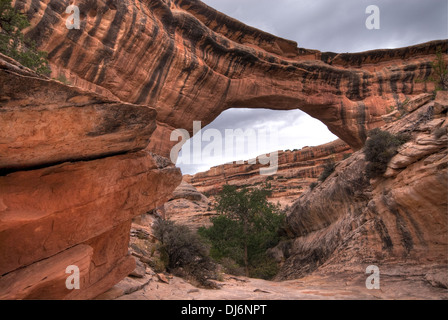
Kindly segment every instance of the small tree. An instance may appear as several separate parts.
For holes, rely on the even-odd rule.
[[[323,182],[335,171],[336,165],[334,161],[335,160],[329,160],[329,161],[325,163],[323,172],[322,173],[319,177],[318,180],[322,182]]]
[[[11,0],[0,0],[0,52],[14,59],[23,65],[35,71],[40,74],[49,74],[51,71],[48,64],[47,55],[44,51],[37,51],[35,42],[25,38],[21,31],[30,25],[26,17],[11,6]]]
[[[167,268],[172,272],[184,276],[188,276],[203,286],[208,287],[213,286],[209,279],[216,279],[216,267],[209,255],[208,248],[197,234],[192,232],[188,227],[181,225],[176,225],[173,221],[159,220],[153,226],[155,236],[161,243],[160,251],[162,256],[166,257]]]
[[[217,204],[215,208],[220,215],[212,220],[213,226],[207,229],[201,228],[198,232],[212,243],[211,256],[219,261],[225,258],[230,258],[240,265],[244,266],[246,276],[250,276],[251,270],[258,270],[256,275],[261,275],[260,268],[260,262],[266,262],[266,250],[271,247],[275,246],[279,240],[278,231],[284,220],[284,216],[279,207],[270,203],[266,198],[270,193],[270,184],[264,188],[251,190],[244,188],[239,192],[235,186],[226,185],[217,197]],[[266,277],[273,276],[271,267]]]
[[[435,82],[436,82],[436,90],[448,90],[448,67],[443,57],[443,53],[440,47],[437,51],[436,56],[436,60],[432,63],[432,67],[434,71],[434,75],[431,80]]]
[[[400,134],[395,135],[377,128],[369,132],[369,138],[366,142],[364,150],[365,158],[369,162],[367,166],[367,174],[369,178],[373,178],[382,174],[386,171],[388,164],[392,157],[396,155],[400,146],[407,141],[407,136]]]
[[[439,46],[436,51],[436,58],[431,64],[432,69],[433,71],[431,76],[420,79],[416,79],[415,82],[418,83],[430,81],[435,83],[435,89],[434,93],[440,90],[448,90],[448,65],[445,61],[442,50]]]

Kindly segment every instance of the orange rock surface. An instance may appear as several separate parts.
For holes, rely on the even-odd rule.
[[[8,58],[3,55],[4,60],[0,60],[0,98],[1,102],[0,122],[5,125],[0,126],[0,168],[13,170],[30,168],[69,161],[75,161],[92,159],[144,149],[156,127],[156,111],[152,108],[109,100],[95,94],[87,92],[78,88],[67,86],[57,81],[45,79],[19,69],[12,61],[7,62]]]
[[[89,299],[101,294],[130,273],[135,267],[135,260],[128,255],[129,234],[132,218],[158,207],[170,198],[172,192],[181,180],[180,170],[172,165],[169,160],[144,150],[155,127],[155,109],[109,100],[101,96],[39,77],[33,73],[21,69],[8,58],[0,57],[0,83],[2,87],[1,95],[0,120],[2,124],[0,131],[0,168],[2,172],[0,176],[0,299]],[[65,285],[65,270],[71,264],[80,268],[81,290],[68,290]]]
[[[394,266],[398,273],[419,276],[423,275],[435,287],[448,288],[447,242],[448,230],[447,216],[448,210],[447,129],[446,107],[448,103],[443,92],[435,100],[421,106],[412,113],[382,128],[391,132],[404,132],[410,135],[410,140],[399,148],[398,153],[392,158],[384,175],[371,180],[366,177],[366,162],[362,151],[355,152],[351,157],[338,164],[334,173],[313,190],[302,195],[292,207],[287,218],[287,229],[293,241],[278,247],[280,251],[288,250],[279,278],[283,279],[301,277],[311,272],[323,274],[334,272],[363,272],[368,265],[377,265],[380,269]],[[434,108],[434,104],[442,104],[446,106],[442,113],[437,113]]]

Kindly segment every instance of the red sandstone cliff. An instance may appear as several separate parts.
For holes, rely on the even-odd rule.
[[[267,181],[271,186],[272,193],[269,200],[275,204],[279,203],[284,209],[289,207],[298,199],[300,195],[308,190],[311,183],[315,183],[322,172],[324,165],[330,161],[336,163],[349,156],[352,152],[351,148],[340,139],[323,145],[312,147],[306,147],[300,150],[278,151],[278,170],[270,176],[260,175],[260,170],[263,166],[258,163],[250,165],[247,160],[242,164],[227,164],[214,167],[209,170],[192,175],[184,175],[182,184],[177,187],[169,201],[163,205],[166,213],[166,218],[196,230],[200,227],[210,226],[210,218],[217,215],[214,209],[214,196],[220,192],[225,184],[234,185],[238,187],[255,188],[263,186]]]
[[[108,289],[127,275],[135,268],[135,261],[128,253],[129,234],[132,218],[155,208],[164,203],[181,180],[180,170],[174,167],[168,160],[143,150],[147,145],[155,126],[156,113],[154,109],[107,99],[101,96],[40,77],[0,54],[0,166],[2,173],[0,177],[0,299],[86,299],[93,298]],[[80,272],[80,290],[67,290],[65,283],[67,278],[66,267],[76,265]]]
[[[291,208],[287,220],[287,229],[293,241],[279,246],[284,263],[279,279],[300,277],[311,272],[326,274],[344,272],[358,274],[364,272],[367,265],[376,265],[386,274],[390,273],[415,276],[416,281],[428,281],[435,287],[448,288],[448,258],[447,254],[448,234],[447,214],[448,174],[447,166],[448,160],[447,120],[448,96],[445,92],[439,92],[435,101],[428,102],[402,118],[381,128],[394,133],[403,132],[411,136],[410,140],[399,148],[397,155],[392,158],[384,175],[370,181],[366,176],[366,162],[362,151],[355,152],[351,157],[338,164],[334,173],[314,189],[302,195]]]
[[[447,50],[447,41],[435,41],[406,48],[350,54],[325,53],[298,48],[296,43],[278,38],[240,23],[195,0],[78,0],[82,21],[80,30],[68,30],[65,26],[67,0],[14,0],[14,6],[26,13],[31,22],[26,35],[36,41],[40,49],[48,51],[54,77],[64,74],[72,86],[37,76],[2,56],[0,63],[0,298],[91,298],[105,291],[134,268],[135,264],[127,252],[131,219],[164,203],[181,180],[179,170],[157,154],[167,156],[172,144],[168,138],[173,127],[191,130],[193,119],[209,123],[225,109],[236,107],[287,109],[299,108],[325,123],[331,130],[354,149],[362,147],[368,129],[384,124],[383,117],[390,106],[401,106],[403,101],[434,89],[433,83],[415,80],[427,79],[432,73],[431,63],[437,49]],[[431,260],[440,266],[446,254],[446,150],[430,137],[431,128],[447,124],[432,123],[425,129],[420,123],[412,144],[400,156],[384,181],[370,186],[363,177],[364,163],[360,153],[341,165],[332,178],[300,198],[289,217],[289,232],[296,240],[282,272],[281,277],[299,276],[325,263],[331,268],[350,262],[384,261],[374,255],[380,254],[398,264],[410,257],[429,268]],[[66,266],[79,265],[82,291],[69,291],[65,288]]]

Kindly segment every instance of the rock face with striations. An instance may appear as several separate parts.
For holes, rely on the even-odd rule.
[[[68,30],[66,26],[68,0],[14,0],[13,5],[26,14],[31,23],[25,35],[36,41],[39,49],[47,51],[55,79],[63,75],[72,86],[40,77],[2,56],[0,60],[0,298],[46,298],[71,299],[92,298],[105,291],[134,269],[135,263],[127,252],[131,219],[163,204],[181,181],[180,172],[166,159],[174,142],[169,141],[173,128],[185,128],[191,132],[194,119],[209,123],[226,109],[236,107],[283,109],[300,109],[325,123],[333,132],[354,149],[362,147],[367,130],[384,124],[383,117],[391,106],[399,107],[408,99],[434,89],[434,84],[425,81],[432,73],[431,63],[438,48],[447,51],[447,41],[435,41],[402,49],[378,50],[353,54],[336,54],[298,48],[296,43],[276,37],[245,25],[216,11],[197,0],[77,0],[81,15],[81,28]],[[329,187],[332,180],[315,190],[329,203],[309,202],[309,217],[296,206],[290,217],[290,232],[297,237],[315,237],[308,248],[297,247],[285,264],[283,276],[301,275],[300,271],[289,272],[297,261],[307,261],[311,264],[329,260],[336,247],[330,244],[323,254],[313,245],[331,243],[355,243],[355,239],[345,242],[347,233],[363,225],[362,217],[379,215],[377,219],[370,219],[385,253],[412,255],[425,247],[427,258],[442,259],[446,220],[440,220],[447,204],[438,197],[445,190],[439,176],[446,171],[442,151],[432,151],[415,163],[402,167],[407,160],[400,159],[390,173],[395,178],[379,184],[371,196],[365,197],[364,181],[354,174],[362,172],[363,161],[358,153],[348,171],[361,185],[357,189]],[[70,291],[65,286],[65,268],[70,265],[78,265],[81,276],[81,290]],[[410,143],[400,156],[412,157],[421,150],[434,147],[431,139],[423,135],[415,138],[417,149]],[[424,203],[420,207],[411,201],[414,195]],[[426,208],[435,219],[427,222]],[[403,198],[393,190],[403,187]],[[419,194],[420,188],[436,191]],[[355,233],[370,239],[370,233]],[[329,208],[333,195],[337,204]],[[369,212],[360,209],[368,203]]]
[[[192,131],[193,121],[201,120],[204,127],[227,108],[242,108],[301,109],[326,124],[331,131],[355,149],[363,145],[367,130],[384,124],[382,117],[390,106],[397,106],[407,98],[433,89],[433,83],[415,80],[427,79],[432,73],[431,65],[438,47],[445,53],[448,49],[446,41],[435,41],[402,49],[378,50],[352,54],[327,53],[299,48],[295,42],[279,38],[246,25],[219,12],[196,0],[80,0],[76,2],[81,14],[80,30],[66,28],[65,23],[69,15],[65,11],[70,1],[52,0],[47,1],[15,0],[15,7],[25,11],[32,24],[26,35],[36,40],[39,48],[48,52],[54,78],[63,75],[74,85],[131,103],[154,106],[158,112],[157,127],[150,144],[150,151],[168,157],[173,142],[169,142],[172,129],[183,128]]]
[[[86,299],[93,298],[108,289],[127,275],[135,268],[135,261],[128,253],[129,234],[132,218],[155,208],[164,203],[181,180],[180,170],[174,167],[168,160],[143,150],[148,144],[155,127],[156,111],[151,108],[107,99],[101,96],[40,77],[18,65],[4,56],[0,56],[0,123],[0,167],[2,171],[0,178],[0,299]],[[66,268],[73,265],[79,267],[80,281],[80,290],[69,290],[66,286]]]
[[[285,253],[284,262],[279,278],[284,279],[301,277],[312,272],[326,274],[345,272],[358,274],[364,273],[367,266],[376,265],[386,274],[391,273],[412,276],[418,281],[428,281],[435,287],[448,288],[447,242],[448,232],[447,213],[448,173],[447,168],[448,158],[447,147],[448,143],[446,110],[448,103],[445,92],[440,92],[435,101],[431,101],[393,123],[386,125],[382,129],[394,133],[402,132],[410,135],[410,140],[399,148],[397,155],[392,158],[384,175],[369,181],[366,175],[366,162],[362,151],[355,152],[351,157],[338,164],[334,173],[314,189],[302,195],[292,207],[287,218],[287,230],[293,240],[286,245],[282,244],[277,248]],[[437,109],[436,105],[443,107]]]
[[[301,194],[307,191],[311,183],[316,182],[323,170],[324,165],[330,162],[336,163],[349,156],[352,152],[351,148],[340,139],[323,145],[312,147],[306,147],[300,150],[278,152],[278,167],[276,172],[270,176],[260,175],[260,169],[264,166],[258,163],[252,165],[246,161],[242,164],[227,164],[214,167],[209,170],[192,175],[184,175],[181,185],[175,190],[171,199],[164,206],[166,213],[166,218],[187,226],[196,231],[200,227],[211,225],[210,218],[218,215],[214,208],[215,196],[221,191],[224,185],[232,185],[238,188],[256,188],[263,187],[267,181],[271,186],[272,193],[269,197],[269,201],[280,204],[284,209],[293,204]]]
[[[173,221],[176,223],[187,226],[192,230],[196,230],[200,227],[207,227],[211,225],[210,218],[217,215],[213,208],[212,203],[205,195],[201,193],[193,186],[182,180],[182,182],[173,193],[172,197],[168,202],[164,204],[165,218]]]

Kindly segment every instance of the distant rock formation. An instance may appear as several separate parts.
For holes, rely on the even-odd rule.
[[[217,215],[215,210],[214,212],[213,204],[205,195],[201,193],[193,186],[184,181],[175,189],[172,197],[168,202],[164,204],[164,208],[166,215],[166,219],[172,220],[176,223],[187,226],[192,230],[196,230],[200,227],[207,227],[211,225],[210,218]]]
[[[220,192],[224,184],[234,185],[240,187],[259,187],[263,185],[267,182],[271,184],[272,194],[269,199],[273,202],[278,202],[284,207],[293,204],[302,193],[308,189],[310,184],[317,181],[317,179],[321,174],[326,163],[331,162],[338,162],[353,152],[347,144],[340,140],[337,140],[323,145],[312,147],[306,147],[299,150],[278,152],[278,168],[275,174],[270,176],[260,175],[260,169],[264,165],[257,163],[252,165],[246,161],[242,164],[227,164],[214,167],[209,170],[192,175],[184,175],[183,180],[195,186],[199,192],[209,195],[215,195]]]
[[[135,260],[127,253],[132,218],[159,207],[168,200],[181,181],[180,171],[166,158],[171,148],[170,134],[174,128],[185,128],[191,132],[194,119],[208,124],[224,110],[236,107],[287,109],[301,109],[324,123],[354,150],[362,148],[368,130],[384,124],[390,107],[401,108],[405,100],[433,91],[434,83],[428,81],[437,49],[447,52],[447,41],[434,41],[406,48],[350,54],[325,53],[299,48],[296,43],[276,37],[245,25],[195,0],[76,0],[81,13],[81,29],[67,30],[65,23],[69,0],[14,0],[13,5],[26,14],[31,23],[25,35],[36,41],[39,49],[47,51],[54,78],[65,77],[70,85],[38,76],[2,55],[0,60],[0,299],[89,299],[106,291],[135,268]],[[297,239],[292,255],[286,258],[282,278],[298,276],[334,258],[335,266],[349,258],[365,262],[378,253],[390,258],[420,256],[426,266],[446,259],[446,199],[446,160],[443,147],[428,137],[428,129],[420,122],[414,130],[421,130],[397,159],[393,160],[389,178],[369,187],[363,177],[364,162],[359,152],[349,161],[342,163],[334,175],[312,192],[305,194],[294,207],[288,220],[290,234]],[[69,265],[79,266],[82,290],[68,290],[65,285]],[[433,110],[443,109],[443,100]]]

